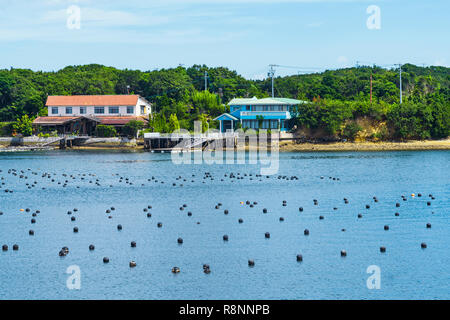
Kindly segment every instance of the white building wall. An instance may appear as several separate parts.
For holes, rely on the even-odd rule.
[[[48,116],[78,116],[82,115],[107,116],[146,116],[151,114],[151,105],[145,101],[143,99],[139,98],[137,103],[134,107],[134,112],[130,114],[127,111],[128,106],[119,106],[119,113],[109,113],[109,106],[103,106],[106,113],[102,114],[95,114],[95,106],[86,106],[86,113],[81,115],[80,111],[81,107],[79,106],[72,106],[72,113],[70,114],[66,113],[66,106],[57,106],[58,110],[58,114],[53,114],[52,111],[53,106],[48,106]],[[141,112],[141,106],[144,106],[144,112]]]
[[[151,109],[151,105],[145,101],[145,100],[140,97],[138,98],[137,107],[137,111],[136,109],[137,115],[150,115],[152,111]],[[141,106],[145,106],[145,110],[144,113],[141,113]]]

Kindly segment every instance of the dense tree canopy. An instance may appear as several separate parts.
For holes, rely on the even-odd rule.
[[[15,121],[25,115],[32,117],[46,114],[45,102],[48,95],[60,95],[123,94],[132,93],[139,94],[153,103],[153,109],[158,115],[150,124],[156,128],[167,126],[162,123],[176,118],[181,128],[192,130],[194,120],[206,121],[211,128],[216,126],[212,119],[227,110],[226,103],[236,97],[268,97],[271,92],[271,79],[259,80],[247,80],[235,71],[222,67],[211,68],[204,65],[196,65],[187,68],[181,67],[149,71],[123,70],[96,64],[78,66],[70,66],[55,72],[45,72],[20,69],[0,70],[0,121]],[[405,104],[399,105],[399,70],[389,70],[374,66],[349,68],[302,75],[295,75],[275,78],[275,96],[301,99],[312,103],[301,106],[297,116],[294,120],[298,126],[321,127],[331,134],[339,133],[344,122],[365,116],[389,122],[395,132],[394,136],[398,138],[431,138],[449,136],[450,69],[443,67],[421,67],[408,64],[402,66],[403,94]],[[357,126],[349,126],[346,132],[352,136]],[[370,78],[372,76],[373,101],[370,103]],[[205,71],[207,74],[208,88],[205,92]]]

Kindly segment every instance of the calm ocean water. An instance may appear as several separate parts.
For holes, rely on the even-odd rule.
[[[7,244],[10,250],[0,253],[0,299],[450,299],[450,166],[450,151],[346,153],[281,153],[279,175],[259,178],[259,165],[174,165],[169,154],[133,152],[52,151],[39,153],[0,153],[0,245]],[[81,269],[81,290],[68,290],[66,268],[75,264]],[[382,288],[369,290],[366,285],[369,265],[380,266]],[[63,246],[69,247],[69,254],[63,258],[57,254]],[[203,274],[203,263],[210,264],[211,274]],[[182,270],[177,275],[170,272],[175,265]],[[302,254],[303,262],[296,262],[296,254]],[[115,207],[109,220],[106,210]],[[249,258],[255,261],[255,267],[248,267]],[[130,260],[136,261],[137,267],[129,268]],[[150,205],[151,218],[143,209]],[[32,212],[40,211],[31,224]],[[243,179],[229,178],[231,172]],[[130,246],[130,241],[137,241],[136,249]],[[18,251],[11,250],[14,244],[21,246]],[[347,256],[341,258],[340,250],[346,250]],[[103,257],[109,257],[110,263],[103,264]],[[252,208],[245,201],[258,202]],[[95,245],[94,252],[87,249],[91,243]],[[380,253],[380,246],[386,246],[386,253]],[[28,234],[30,228],[35,231],[34,237]],[[121,231],[116,230],[119,223],[124,227]],[[304,235],[305,228],[310,231],[309,237]],[[421,248],[422,241],[428,245],[426,249]],[[265,232],[270,232],[270,239],[265,238]],[[226,233],[230,241],[222,241]],[[182,237],[183,244],[176,243]]]

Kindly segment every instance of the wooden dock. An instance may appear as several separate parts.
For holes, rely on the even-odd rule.
[[[146,150],[158,152],[168,152],[177,151],[184,152],[195,151],[214,150],[218,148],[229,147],[237,147],[238,133],[228,132],[226,133],[219,133],[197,134],[193,135],[189,134],[172,134],[150,133],[144,133],[144,147]]]

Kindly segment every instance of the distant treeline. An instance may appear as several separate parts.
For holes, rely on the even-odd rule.
[[[37,72],[25,69],[0,70],[0,121],[13,121],[25,114],[29,116],[46,115],[45,101],[48,95],[139,94],[153,103],[157,116],[151,123],[151,130],[167,131],[173,126],[192,130],[194,120],[200,120],[211,127],[218,125],[210,120],[226,111],[226,103],[236,97],[268,97],[271,91],[271,80],[247,80],[236,72],[223,67],[212,68],[197,65],[187,68],[181,67],[151,71],[124,70],[93,64],[80,66],[70,66],[55,72]],[[330,134],[351,137],[360,129],[353,121],[360,117],[368,117],[387,122],[386,133],[380,133],[380,139],[397,138],[440,138],[448,136],[450,132],[450,67],[421,67],[407,64],[402,67],[403,104],[399,105],[399,70],[388,70],[378,67],[356,67],[311,74],[280,77],[275,78],[275,95],[281,97],[294,98],[313,102],[299,107],[296,117],[292,120],[297,127],[320,128]],[[208,91],[204,92],[204,72],[208,71]],[[370,78],[372,74],[373,100],[370,104]]]

